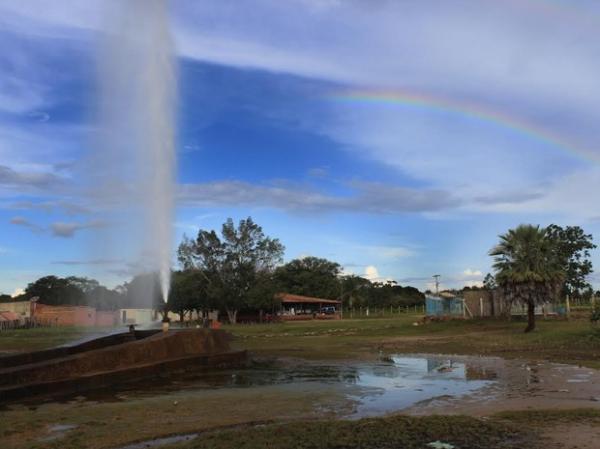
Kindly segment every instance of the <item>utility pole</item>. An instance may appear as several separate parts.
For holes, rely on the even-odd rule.
[[[438,274],[432,276],[435,280],[435,289],[436,297],[439,293],[439,278],[442,276]]]

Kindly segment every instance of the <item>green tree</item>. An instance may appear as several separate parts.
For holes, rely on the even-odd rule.
[[[340,279],[341,267],[338,263],[330,261],[326,259],[315,257],[306,257],[299,259],[295,259],[276,269],[275,272],[275,278],[282,292],[301,295],[332,299],[337,298],[341,295],[341,284]]]
[[[174,272],[172,276],[171,288],[169,296],[168,309],[180,315],[180,321],[183,321],[186,312],[199,311],[206,311],[210,309],[210,305],[207,290],[207,280],[205,275],[200,270],[194,269],[179,271]]]
[[[85,293],[76,282],[69,281],[69,278],[61,278],[53,275],[49,275],[41,278],[32,283],[28,284],[25,293],[27,298],[38,297],[40,303],[51,305],[86,305],[86,300]]]
[[[351,308],[366,306],[369,298],[371,288],[373,287],[371,283],[368,279],[354,275],[345,275],[340,280],[341,287],[340,298],[343,302],[344,307]]]
[[[262,321],[263,311],[272,312],[276,303],[275,296],[279,289],[274,279],[273,273],[269,271],[262,271],[257,273],[256,279],[248,291],[248,306],[254,310],[258,310]]]
[[[84,277],[70,276],[64,279],[71,285],[76,287],[80,290],[86,295],[93,291],[96,288],[100,286],[99,282],[97,280]]]
[[[281,263],[284,250],[284,246],[278,240],[266,236],[261,227],[249,217],[235,225],[230,217],[223,225],[220,238],[214,231],[200,230],[195,241],[185,238],[180,245],[178,251],[178,259],[184,268],[193,268],[203,271],[207,280],[207,293],[209,297],[224,308],[228,315],[230,322],[236,323],[238,310],[250,306],[257,283],[261,281],[263,274],[272,272],[277,264]]]
[[[119,309],[125,305],[125,295],[116,290],[110,289],[102,285],[98,285],[86,293],[87,303],[98,310],[102,310],[109,311]]]
[[[582,228],[578,226],[570,226],[562,227],[553,224],[546,228],[548,236],[553,242],[561,267],[565,274],[565,278],[563,286],[563,294],[572,296],[581,297],[584,290],[591,287],[586,277],[593,272],[592,263],[590,259],[590,251],[596,248],[596,245],[592,242],[593,238],[591,234],[586,234]]]
[[[528,324],[524,332],[529,332],[535,329],[535,306],[551,301],[557,296],[564,281],[564,273],[557,256],[553,238],[549,237],[547,229],[531,225],[520,225],[515,229],[511,229],[505,234],[499,236],[500,242],[489,252],[494,259],[494,267],[498,286],[509,305],[516,301],[527,305],[528,315]]]
[[[490,273],[487,273],[483,281],[483,288],[490,291],[496,289],[497,285],[495,277]]]
[[[591,286],[589,286],[581,292],[581,298],[585,300],[586,301],[590,301],[594,295],[594,292]]]

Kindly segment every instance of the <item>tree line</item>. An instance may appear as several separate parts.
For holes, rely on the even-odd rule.
[[[372,282],[356,275],[343,275],[342,268],[338,263],[317,257],[306,257],[281,264],[285,249],[279,240],[266,236],[261,227],[249,217],[235,225],[231,218],[223,224],[220,234],[213,230],[199,230],[195,239],[184,237],[177,252],[181,270],[174,273],[169,308],[183,315],[188,311],[218,309],[226,311],[230,322],[235,323],[239,312],[273,311],[277,306],[276,293],[282,292],[328,299],[340,299],[345,307],[383,307],[420,304],[424,304],[424,295],[412,287],[402,287],[392,282]]]
[[[288,293],[321,298],[341,300],[344,308],[376,308],[423,305],[425,297],[417,288],[397,285],[394,281],[374,282],[359,276],[343,274],[341,265],[336,262],[316,257],[306,257],[283,263],[285,247],[278,239],[267,236],[259,225],[249,217],[235,224],[231,218],[223,224],[219,234],[213,230],[200,230],[195,238],[184,237],[177,250],[179,269],[173,272],[167,308],[181,316],[194,312],[201,314],[215,309],[227,314],[230,322],[235,323],[240,312],[245,314],[272,313],[278,308],[277,293]],[[73,276],[69,277],[45,276],[29,284],[22,295],[11,300],[27,299],[38,296],[40,303],[52,305],[88,305],[101,310],[115,310],[121,308],[147,307],[151,302],[156,308],[163,309],[157,274],[145,273],[136,276],[130,281],[111,290],[93,279]]]
[[[213,230],[200,230],[195,238],[184,237],[177,251],[179,269],[173,273],[167,308],[181,316],[193,312],[203,313],[215,309],[226,313],[233,324],[239,313],[273,312],[278,307],[276,293],[282,292],[342,301],[344,308],[377,308],[419,305],[424,304],[425,296],[416,288],[399,286],[394,282],[373,282],[357,275],[344,275],[338,263],[323,258],[306,257],[283,263],[284,246],[278,239],[267,236],[259,225],[249,217],[236,224],[229,218],[218,233]],[[498,291],[509,307],[516,303],[526,304],[528,313],[527,332],[535,329],[535,306],[566,297],[583,298],[590,296],[592,291],[587,277],[592,273],[591,250],[596,248],[591,234],[587,234],[578,226],[547,226],[521,225],[499,236],[501,241],[488,253],[493,257],[493,272],[484,278],[484,288]],[[23,295],[15,299],[26,299],[36,296],[44,304],[89,305],[101,310],[135,307],[147,307],[150,302],[157,308],[163,308],[157,274],[148,273],[135,276],[132,280],[114,289],[110,289],[91,278],[46,276],[28,285]]]

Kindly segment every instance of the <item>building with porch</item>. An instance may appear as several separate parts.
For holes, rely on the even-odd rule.
[[[342,319],[342,302],[338,300],[334,300],[322,298],[311,297],[285,293],[276,294],[276,298],[281,304],[278,314],[278,318],[285,321],[319,319]]]

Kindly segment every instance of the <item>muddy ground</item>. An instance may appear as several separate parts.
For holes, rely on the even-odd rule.
[[[159,380],[127,387],[89,393],[85,395],[10,405],[0,410],[0,440],[2,449],[47,448],[114,448],[167,435],[203,432],[251,423],[266,426],[283,422],[316,422],[324,418],[337,429],[338,420],[400,412],[416,418],[410,425],[420,428],[419,417],[435,414],[442,430],[451,416],[468,415],[476,419],[464,425],[475,428],[483,422],[515,426],[529,439],[527,445],[510,447],[583,448],[597,446],[600,417],[587,412],[598,412],[600,405],[600,375],[597,370],[600,340],[586,323],[542,323],[536,334],[523,336],[519,323],[443,323],[420,327],[412,326],[415,316],[396,319],[347,320],[337,323],[290,323],[284,326],[237,326],[235,348],[250,348],[257,362],[255,379],[241,372],[220,373],[212,378]],[[430,387],[408,383],[394,385],[398,370],[391,366],[394,357],[423,352],[433,368],[423,376],[463,376],[471,382],[481,382],[475,390],[459,395],[444,391],[423,397]],[[242,444],[244,431],[238,435],[232,430],[231,441]],[[467,356],[430,355],[439,352],[471,354]],[[19,336],[12,336],[9,345],[14,352]],[[402,402],[407,395],[416,400],[409,404]],[[357,375],[370,382],[351,381]],[[39,335],[35,339],[36,348],[43,344]],[[307,424],[307,435],[313,431],[313,424]],[[196,442],[178,443],[194,448]]]

